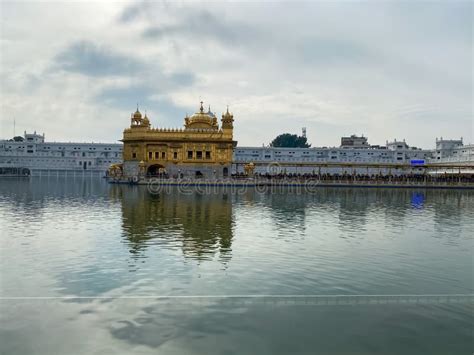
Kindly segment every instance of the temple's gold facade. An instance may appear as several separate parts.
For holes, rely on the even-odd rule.
[[[138,109],[131,117],[131,123],[130,128],[125,129],[123,135],[123,177],[155,176],[163,173],[173,177],[222,177],[230,174],[233,152],[233,147],[237,144],[233,139],[233,115],[227,110],[222,116],[220,128],[216,116],[209,110],[205,113],[202,101],[199,111],[191,116],[186,116],[184,128],[152,128],[148,117],[141,114]]]

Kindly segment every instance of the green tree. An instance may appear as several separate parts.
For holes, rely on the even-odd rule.
[[[307,143],[307,138],[305,137],[296,135],[296,134],[285,133],[276,137],[270,144],[271,147],[278,147],[301,148],[308,148],[312,145]]]

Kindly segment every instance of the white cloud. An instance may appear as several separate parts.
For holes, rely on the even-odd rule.
[[[181,126],[185,113],[195,111],[201,98],[212,106],[213,111],[222,112],[228,103],[236,118],[235,138],[243,145],[262,145],[284,131],[299,132],[302,126],[307,126],[309,139],[314,146],[338,145],[340,135],[365,132],[373,143],[383,143],[387,139],[406,138],[409,144],[432,148],[435,136],[452,137],[464,136],[465,141],[473,141],[472,88],[472,4],[468,2],[404,3],[258,3],[190,3],[176,4],[152,2],[128,3],[2,3],[1,60],[1,136],[9,137],[13,120],[16,116],[18,129],[45,131],[50,139],[117,141],[136,102],[147,109],[155,125]]]

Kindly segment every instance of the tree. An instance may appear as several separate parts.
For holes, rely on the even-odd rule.
[[[285,133],[276,137],[270,144],[271,147],[278,147],[301,148],[308,148],[312,145],[307,143],[307,138],[305,137],[296,135],[296,134]]]

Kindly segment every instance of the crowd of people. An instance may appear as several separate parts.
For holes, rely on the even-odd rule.
[[[282,180],[301,181],[303,182],[308,180],[325,181],[329,182],[333,181],[344,182],[387,182],[402,183],[404,182],[411,183],[474,183],[474,174],[443,173],[441,174],[383,174],[331,174],[327,173],[321,174],[306,174],[286,173],[272,174],[268,173],[264,174],[257,173],[252,176],[255,179],[274,181]],[[250,177],[242,173],[232,174],[233,179],[246,179]]]
[[[394,183],[415,183],[419,184],[426,183],[446,183],[450,184],[465,183],[474,183],[474,173],[442,173],[434,174],[430,173],[422,174],[417,173],[393,174],[352,174],[344,173],[340,174],[336,173],[332,174],[328,173],[319,174],[317,173],[280,173],[276,174],[264,173],[266,174],[257,173],[250,175],[243,173],[231,174],[231,179],[239,180],[243,180],[251,178],[255,180],[276,181],[285,181],[302,182],[311,181],[334,182],[345,182],[349,183],[353,182]],[[184,179],[184,174],[170,176],[166,172],[155,175],[146,174],[148,178],[154,177],[164,179]],[[199,179],[206,179],[202,174],[193,177]]]

